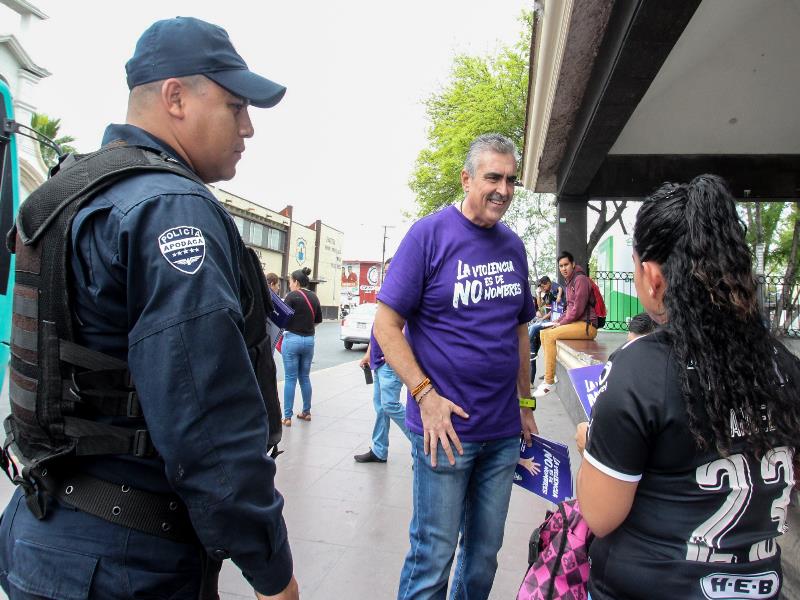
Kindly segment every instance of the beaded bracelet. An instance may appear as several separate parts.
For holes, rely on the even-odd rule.
[[[411,392],[412,397],[416,397],[426,386],[431,385],[430,378],[426,377],[416,386],[415,386]]]
[[[420,404],[423,398],[430,392],[435,388],[431,385],[429,385],[420,395],[418,398],[415,397],[417,404]]]

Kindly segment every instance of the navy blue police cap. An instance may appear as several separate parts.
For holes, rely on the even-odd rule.
[[[177,17],[156,22],[147,29],[138,40],[133,56],[126,64],[127,81],[129,89],[148,83],[170,78],[202,74],[237,96],[247,99],[254,107],[267,108],[276,105],[285,94],[286,88],[249,70],[246,63],[234,48],[227,33],[223,28],[192,17]]]

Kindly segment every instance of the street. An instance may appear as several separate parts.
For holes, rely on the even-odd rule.
[[[345,350],[342,342],[339,338],[340,326],[340,321],[323,322],[317,327],[315,339],[315,349],[311,373],[360,359],[366,349],[366,345],[356,344],[352,350]],[[278,381],[284,380],[283,365],[278,352],[276,354],[277,377]]]

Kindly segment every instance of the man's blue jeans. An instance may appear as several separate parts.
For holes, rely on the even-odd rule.
[[[372,451],[379,459],[386,460],[388,456],[390,422],[394,421],[403,433],[410,439],[410,434],[405,422],[405,407],[400,401],[402,382],[387,362],[375,369],[373,401],[376,417],[372,437]]]
[[[296,384],[299,381],[303,403],[303,412],[310,412],[312,391],[310,379],[310,370],[314,352],[314,336],[302,336],[286,331],[282,342],[281,353],[283,358],[285,379],[284,386],[284,418],[292,418]]]
[[[446,596],[448,578],[457,543],[460,549],[450,594],[450,600],[487,600],[497,567],[497,554],[502,544],[515,467],[519,459],[519,436],[486,442],[462,442],[464,456],[456,455],[456,466],[450,465],[444,452],[439,444],[436,469],[430,467],[430,457],[424,454],[423,437],[412,432],[412,454],[414,462],[413,499],[414,510],[410,527],[411,546],[401,573],[398,600],[443,600]]]

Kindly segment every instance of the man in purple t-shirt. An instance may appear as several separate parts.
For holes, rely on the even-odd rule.
[[[372,462],[385,463],[388,457],[390,421],[394,421],[404,434],[410,438],[409,430],[405,422],[405,407],[400,401],[402,382],[391,367],[385,360],[384,354],[372,331],[369,344],[364,356],[359,363],[362,369],[369,366],[374,372],[373,404],[376,414],[372,437],[372,445],[368,451],[354,456],[355,461],[361,463],[368,463]],[[384,274],[388,273],[391,258],[386,261],[384,267]]]
[[[528,323],[535,311],[529,285],[526,253],[521,239],[500,221],[512,200],[516,176],[516,150],[512,141],[497,134],[486,134],[472,141],[461,176],[465,197],[459,206],[450,206],[413,224],[393,258],[392,270],[378,295],[379,304],[374,331],[388,362],[410,390],[405,418],[411,432],[414,473],[414,512],[410,528],[411,546],[401,575],[398,600],[443,597],[460,530],[461,544],[452,589],[457,598],[486,599],[491,590],[502,540],[515,466],[518,462],[520,430],[527,441],[537,430],[530,396]]]

